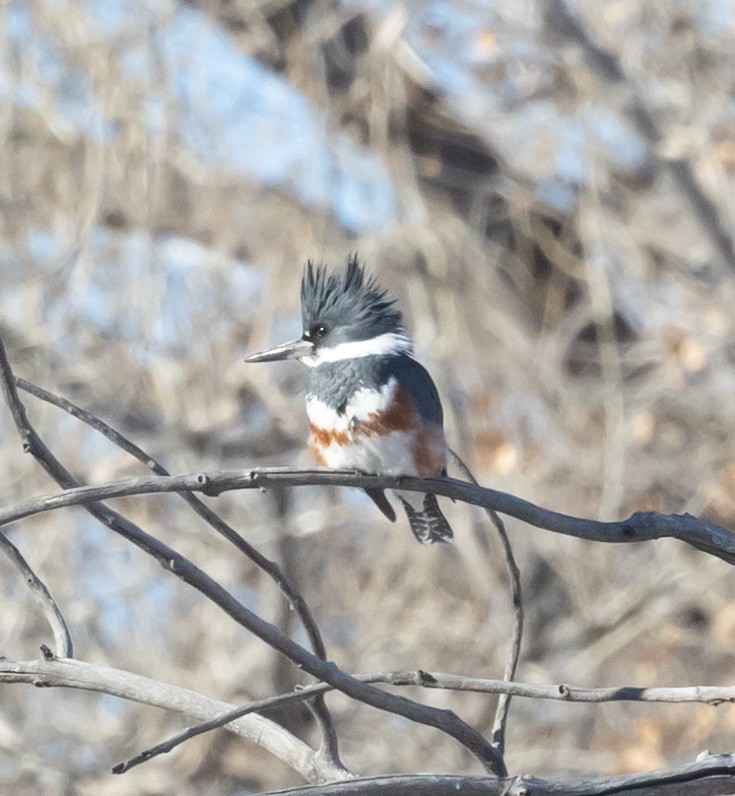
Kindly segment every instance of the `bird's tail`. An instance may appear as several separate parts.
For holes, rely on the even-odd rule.
[[[416,510],[403,496],[399,496],[408,517],[411,529],[418,541],[424,544],[429,544],[437,542],[447,543],[453,540],[453,531],[439,508],[436,496],[432,494],[425,494],[423,501],[423,511]]]
[[[382,512],[391,522],[395,522],[396,518],[396,514],[382,489],[366,489],[365,491],[368,495]]]

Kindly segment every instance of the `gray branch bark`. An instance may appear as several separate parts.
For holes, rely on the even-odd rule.
[[[118,669],[93,665],[78,660],[53,658],[34,661],[14,661],[0,658],[0,683],[25,683],[35,686],[68,688],[108,694],[123,699],[160,708],[179,714],[194,722],[201,722],[214,718],[234,709],[233,705],[210,698],[197,692]],[[276,723],[257,715],[250,715],[227,725],[228,730],[260,745],[300,774],[308,782],[323,782],[343,779],[347,774],[341,766],[331,764],[314,750]]]
[[[73,644],[68,626],[58,605],[46,586],[37,576],[17,547],[9,540],[5,534],[0,533],[0,550],[11,563],[20,572],[34,599],[40,607],[53,633],[55,654],[60,657],[73,657]]]
[[[603,543],[633,543],[665,538],[674,538],[731,564],[735,564],[735,533],[714,523],[686,514],[662,514],[655,512],[636,512],[625,520],[606,522],[571,516],[543,508],[511,494],[450,478],[426,478],[367,475],[350,471],[321,470],[317,469],[301,470],[275,467],[205,472],[174,476],[148,476],[121,480],[98,485],[73,487],[59,493],[31,499],[0,509],[0,526],[40,513],[74,505],[84,505],[116,497],[186,491],[199,492],[212,496],[227,491],[243,489],[265,490],[274,485],[292,487],[317,485],[430,492],[511,516],[533,526],[556,533]]]
[[[297,788],[272,792],[269,796],[359,796],[448,796],[476,794],[486,796],[613,796],[723,796],[735,792],[735,755],[713,755],[697,761],[665,770],[640,774],[559,782],[548,781],[525,776],[499,780],[487,777],[474,777],[447,775],[406,775],[357,779],[318,787]]]
[[[561,684],[535,684],[493,679],[474,678],[461,675],[415,670],[351,676],[363,683],[382,683],[395,686],[411,686],[437,689],[497,694],[508,698],[512,696],[561,701],[595,703],[621,701],[669,703],[699,703],[714,706],[735,702],[735,686],[650,687],[622,686],[599,688],[583,688]],[[193,737],[226,726],[232,721],[255,712],[305,701],[334,689],[326,682],[298,688],[296,691],[255,701],[185,730],[125,761],[113,770],[117,773],[121,773],[158,755],[167,753]]]

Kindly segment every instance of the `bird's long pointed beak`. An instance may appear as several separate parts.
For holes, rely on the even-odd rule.
[[[309,355],[313,350],[313,343],[299,337],[298,339],[287,342],[270,349],[256,353],[243,360],[247,363],[268,362],[298,358]]]

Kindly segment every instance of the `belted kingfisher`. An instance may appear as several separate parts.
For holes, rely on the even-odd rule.
[[[307,379],[306,406],[311,431],[310,450],[316,464],[336,469],[356,469],[370,474],[436,476],[446,475],[447,450],[443,430],[443,411],[437,390],[427,370],[413,358],[413,343],[404,326],[402,314],[372,276],[367,275],[355,256],[351,256],[343,273],[327,273],[326,269],[308,262],[301,282],[302,337],[248,357],[245,362],[264,362],[297,358],[310,368]],[[421,543],[448,542],[454,535],[433,494],[399,494],[415,536]],[[383,490],[370,489],[366,492],[391,522],[397,517]]]

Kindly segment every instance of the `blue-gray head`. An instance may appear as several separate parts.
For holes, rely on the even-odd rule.
[[[412,343],[404,327],[402,315],[384,289],[380,287],[372,276],[368,276],[355,255],[348,259],[345,271],[330,274],[324,266],[315,266],[309,260],[303,276],[301,286],[301,302],[303,329],[302,337],[247,358],[245,362],[257,362],[296,358],[313,367],[322,363],[373,355],[386,355],[412,352]]]

